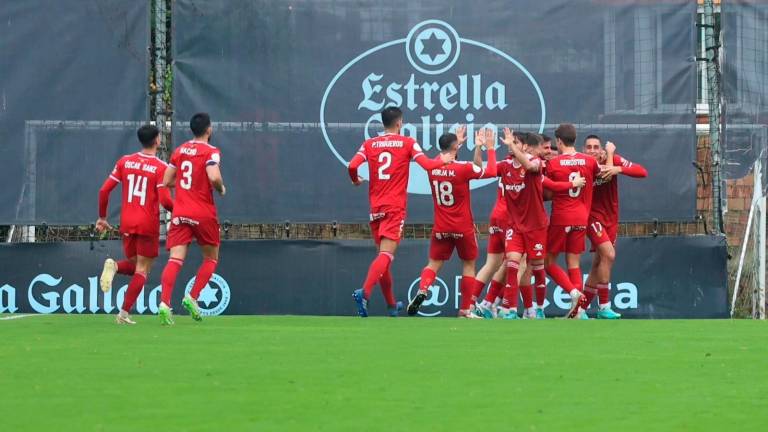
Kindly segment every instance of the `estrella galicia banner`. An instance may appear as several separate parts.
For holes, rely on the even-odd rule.
[[[468,140],[459,153],[459,159],[472,159],[475,129],[486,127],[500,131],[504,127],[552,135],[557,123],[572,122],[578,126],[580,148],[586,135],[596,133],[616,143],[620,152],[630,154],[651,172],[645,187],[624,189],[623,220],[672,220],[693,218],[695,211],[694,128],[695,78],[694,45],[694,2],[681,0],[648,3],[576,1],[500,1],[419,0],[386,4],[370,0],[313,1],[179,0],[174,3],[175,106],[174,139],[177,144],[189,137],[187,123],[193,112],[208,111],[216,122],[213,143],[222,148],[224,176],[228,179],[228,197],[220,201],[222,218],[237,222],[260,221],[360,221],[368,218],[366,187],[353,188],[344,168],[363,140],[383,132],[379,113],[385,106],[398,105],[405,113],[403,133],[415,137],[429,156],[437,155],[437,137],[461,124],[468,124]],[[432,219],[430,188],[424,171],[412,164],[410,183],[409,222],[427,222]],[[485,218],[495,197],[492,179],[473,182],[475,216]]]
[[[97,215],[97,195],[100,186],[120,156],[141,149],[136,137],[137,126],[148,116],[148,83],[149,0],[25,0],[2,2],[0,9],[0,139],[0,160],[4,161],[0,175],[0,224],[82,224],[92,222]],[[116,223],[117,205],[112,204],[112,221]]]
[[[200,295],[200,305],[205,315],[239,314],[355,315],[351,295],[361,284],[375,251],[367,241],[298,241],[265,240],[261,241],[225,241],[216,274]],[[629,318],[720,318],[728,316],[726,258],[727,254],[724,237],[692,236],[688,237],[620,238],[617,246],[618,258],[613,274],[612,301],[614,309]],[[0,245],[0,259],[5,265],[0,277],[0,313],[67,313],[71,314],[116,313],[127,288],[128,278],[118,275],[111,292],[105,295],[99,290],[98,280],[102,262],[108,256],[121,257],[120,242],[96,242],[92,250],[87,242]],[[428,242],[424,240],[405,240],[399,249],[392,267],[396,296],[405,303],[417,293],[420,272],[427,260]],[[440,272],[421,311],[423,317],[450,317],[456,315],[459,302],[460,262],[454,258]],[[160,293],[159,278],[167,258],[165,252],[159,259],[137,304],[135,314],[156,314]],[[172,304],[178,312],[183,294],[191,288],[200,257],[195,247],[178,279]],[[549,281],[546,312],[550,316],[562,316],[569,306],[569,296]],[[385,309],[381,295],[376,288],[371,301],[372,315],[383,315]],[[582,260],[582,270],[588,273],[589,257]]]

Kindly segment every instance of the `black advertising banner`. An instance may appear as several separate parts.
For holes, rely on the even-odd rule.
[[[220,263],[212,280],[200,295],[200,305],[206,315],[237,314],[353,315],[355,310],[351,297],[352,291],[360,286],[375,251],[367,241],[224,241]],[[724,237],[692,236],[688,237],[620,238],[617,246],[618,257],[613,274],[612,301],[614,309],[630,318],[719,318],[728,316],[726,254]],[[112,291],[105,295],[99,290],[98,279],[103,259],[109,256],[120,258],[120,242],[96,242],[91,250],[88,242],[0,245],[0,257],[5,267],[0,275],[0,313],[115,313],[122,302],[129,278],[118,276]],[[405,240],[399,249],[392,268],[396,295],[403,302],[414,296],[418,288],[419,274],[427,260],[428,242],[424,240]],[[455,257],[441,271],[421,312],[423,316],[455,316],[459,302],[460,263]],[[159,278],[168,255],[163,253],[136,305],[136,312],[142,314],[156,313],[160,293]],[[183,293],[191,288],[200,257],[195,248],[178,278],[173,303],[178,311]],[[569,305],[569,296],[549,281],[546,313],[551,316],[563,316]],[[376,288],[371,303],[372,314],[384,314],[383,298]],[[588,272],[590,257],[584,257],[581,270]]]
[[[723,3],[721,18],[723,46],[721,50],[723,63],[723,93],[726,104],[724,122],[725,141],[726,174],[729,179],[740,178],[747,174],[756,158],[768,147],[768,25],[768,3],[761,0],[731,0]],[[763,152],[764,164],[766,156]]]
[[[147,91],[149,20],[149,0],[105,0],[86,2],[78,0],[26,0],[3,2],[0,12],[0,158],[3,162],[0,178],[3,186],[0,190],[0,224],[80,224],[93,221],[96,216],[98,189],[120,155],[139,150],[135,132],[141,120],[146,119],[148,103]]]
[[[213,143],[222,149],[223,171],[228,183],[228,196],[220,201],[222,218],[237,222],[262,221],[360,221],[367,218],[367,190],[351,186],[344,167],[364,139],[381,133],[379,113],[387,105],[400,106],[405,113],[404,133],[415,137],[429,155],[436,155],[436,138],[460,124],[470,124],[469,139],[458,156],[469,160],[474,149],[473,130],[484,126],[552,134],[556,124],[569,121],[579,126],[579,148],[586,134],[596,133],[617,143],[619,150],[647,167],[651,177],[643,186],[625,188],[623,220],[686,220],[695,216],[695,136],[694,127],[695,79],[694,44],[695,2],[680,0],[660,2],[606,2],[589,0],[519,1],[512,6],[508,1],[419,0],[384,4],[371,0],[253,2],[249,0],[179,0],[174,3],[174,140],[177,145],[189,136],[187,122],[194,112],[209,111],[216,122]],[[425,172],[411,164],[409,222],[426,222],[432,219],[430,191]],[[491,180],[473,182],[475,215],[488,215],[495,196]]]

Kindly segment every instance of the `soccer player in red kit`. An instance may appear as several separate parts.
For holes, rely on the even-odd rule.
[[[506,276],[506,268],[504,264],[504,257],[506,237],[509,223],[509,217],[503,191],[503,184],[500,178],[497,185],[497,197],[490,216],[489,225],[489,236],[487,246],[487,254],[485,263],[477,273],[476,279],[485,285],[490,279],[490,286],[483,301],[475,305],[475,314],[487,319],[491,319],[497,317],[496,304],[502,300]],[[525,134],[518,132],[513,132],[513,140],[521,146]],[[499,162],[499,164],[511,163],[514,156],[510,153],[505,159]],[[474,160],[476,164],[483,163],[479,153]]]
[[[105,261],[100,280],[101,289],[106,293],[110,290],[116,273],[132,276],[127,289],[122,306],[116,318],[117,324],[136,324],[129,316],[129,312],[143,288],[159,248],[159,204],[171,211],[173,206],[169,191],[162,183],[167,164],[155,156],[160,142],[159,130],[153,125],[145,125],[138,129],[137,135],[143,149],[139,152],[121,157],[99,191],[99,217],[96,223],[96,229],[101,232],[112,228],[106,219],[110,193],[118,184],[122,184],[122,204],[119,230],[123,237],[123,248],[126,259],[116,262],[110,258]]]
[[[170,256],[161,278],[162,289],[159,316],[163,325],[173,324],[171,304],[172,292],[178,275],[187,253],[189,244],[195,239],[202,250],[203,261],[198,270],[193,287],[188,295],[184,297],[182,304],[196,322],[203,319],[196,301],[200,293],[208,283],[216,268],[219,256],[220,233],[215,202],[213,196],[214,188],[222,197],[226,192],[220,169],[221,156],[220,150],[210,144],[212,132],[211,120],[207,113],[197,113],[190,119],[190,127],[195,139],[185,142],[174,150],[164,177],[164,185],[175,188],[175,203],[166,243]]]
[[[518,319],[517,311],[519,292],[518,272],[523,255],[527,256],[527,261],[532,270],[537,288],[546,286],[544,263],[546,252],[548,217],[544,207],[543,190],[546,187],[556,192],[584,186],[585,179],[577,175],[560,182],[551,181],[543,175],[543,161],[539,158],[546,151],[541,147],[542,139],[536,134],[527,134],[523,146],[517,145],[510,130],[505,128],[503,140],[514,156],[513,162],[499,167],[498,174],[502,179],[510,222],[505,249],[507,270],[505,291],[500,314],[503,319]],[[532,299],[528,298],[525,312],[530,319],[536,316],[532,306]]]
[[[417,313],[444,262],[449,260],[455,248],[463,266],[460,288],[461,302],[459,309],[459,317],[472,318],[480,318],[471,312],[471,306],[485,283],[475,280],[475,265],[478,254],[477,237],[471,208],[470,181],[480,179],[496,177],[495,134],[492,130],[485,130],[476,131],[475,145],[486,149],[488,153],[488,163],[485,168],[472,162],[456,161],[442,167],[428,171],[434,206],[434,223],[430,243],[429,262],[422,272],[418,293],[409,305],[407,312],[411,317]],[[450,153],[455,157],[464,139],[465,127],[460,127],[455,135],[451,133],[443,134],[438,141],[441,154]]]
[[[593,182],[601,170],[595,157],[577,152],[574,146],[576,139],[576,128],[571,124],[560,124],[554,132],[559,155],[547,162],[547,176],[554,181],[568,181],[580,176],[585,178],[586,184],[581,187],[553,193],[551,222],[547,235],[547,255],[545,265],[547,273],[561,288],[570,294],[572,302],[567,317],[572,318],[577,314],[580,301],[585,297],[581,291],[582,277],[579,261],[585,247],[585,237],[593,190]],[[561,252],[566,254],[567,274],[557,263],[557,258]]]
[[[358,174],[358,169],[364,162],[368,162],[369,176],[370,224],[373,238],[379,253],[370,266],[362,288],[354,291],[353,296],[356,303],[359,316],[368,317],[368,303],[374,285],[379,282],[388,306],[390,316],[397,316],[401,306],[394,296],[390,266],[401,238],[406,216],[407,190],[410,168],[410,163],[412,159],[424,169],[428,171],[453,162],[454,158],[453,154],[441,154],[440,159],[434,160],[426,157],[415,139],[400,134],[403,121],[402,111],[396,107],[386,107],[380,115],[385,130],[384,134],[365,141],[349,163],[348,172],[354,185],[360,185],[364,181]]]
[[[613,311],[610,306],[610,279],[612,267],[615,260],[615,244],[617,236],[619,216],[618,174],[638,178],[647,177],[647,170],[641,165],[632,162],[614,153],[616,149],[615,145],[609,141],[603,150],[600,138],[596,135],[588,135],[584,142],[584,152],[596,158],[604,167],[594,184],[594,189],[587,233],[592,246],[593,258],[591,270],[585,284],[585,294],[586,298],[582,307],[587,308],[591,303],[596,294],[599,299],[599,309],[597,315],[597,319],[619,319],[621,315]]]

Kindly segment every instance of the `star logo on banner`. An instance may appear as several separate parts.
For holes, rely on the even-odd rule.
[[[429,29],[422,32],[417,38],[415,47],[418,58],[424,63],[430,65],[437,65],[442,63],[447,60],[451,50],[451,41],[446,33],[439,29]]]
[[[212,288],[210,284],[207,284],[200,294],[198,300],[205,304],[206,308],[210,307],[211,303],[215,303],[219,301],[217,295],[219,290]]]

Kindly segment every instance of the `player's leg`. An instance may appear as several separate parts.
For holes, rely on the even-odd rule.
[[[377,244],[378,248],[378,256],[371,262],[364,282],[362,288],[353,292],[353,298],[357,306],[359,316],[364,317],[368,317],[367,307],[373,288],[379,281],[384,274],[388,272],[392,262],[400,240],[405,219],[405,212],[402,210],[385,211],[385,216],[381,219],[371,222],[372,233]]]
[[[534,288],[531,282],[532,273],[532,269],[527,260],[527,255],[523,255],[521,258],[518,274],[518,283],[520,292],[523,302],[524,309],[523,316],[524,319],[535,319],[536,315],[535,309],[533,305]]]
[[[193,320],[198,321],[202,321],[202,316],[197,301],[202,291],[208,284],[217,267],[219,256],[219,245],[211,244],[201,244],[200,246],[203,258],[202,262],[195,277],[195,281],[189,294],[185,296],[182,302],[183,307],[188,311]]]
[[[592,254],[592,263],[590,269],[590,271],[584,284],[585,296],[587,296],[585,303],[588,307],[590,306],[593,298],[593,293],[599,293],[597,289],[598,281],[597,272],[598,274],[598,268],[600,265],[600,255],[595,249]]]
[[[439,271],[446,260],[450,259],[454,248],[453,244],[449,239],[437,238],[433,232],[430,241],[428,263],[423,269],[420,276],[419,290],[414,298],[412,299],[407,308],[407,313],[410,317],[416,315],[421,305],[426,299]]]
[[[597,317],[601,319],[618,319],[622,316],[611,309],[610,298],[610,280],[612,267],[615,261],[615,248],[611,242],[605,242],[598,246],[596,255],[599,257],[599,264],[597,267],[596,275],[597,283],[596,287],[599,300],[599,308]]]
[[[403,309],[403,305],[401,301],[396,301],[393,288],[393,280],[391,271],[391,267],[379,278],[379,283],[386,302],[388,306],[388,312],[389,316],[394,317],[398,316],[400,311]]]
[[[136,236],[131,234],[125,234],[122,240],[124,254],[127,258],[120,261],[116,261],[112,258],[108,258],[104,261],[102,271],[100,277],[100,287],[103,292],[110,292],[114,278],[116,274],[133,275],[135,271],[136,255],[137,257],[136,246]]]
[[[462,277],[460,283],[460,288],[461,298],[459,310],[459,317],[472,318],[480,318],[472,312],[472,307],[476,302],[478,293],[484,284],[476,279],[476,260],[479,254],[477,238],[474,232],[465,233],[461,238],[455,240],[458,257],[462,260]]]
[[[117,324],[136,324],[131,318],[129,314],[138,297],[143,289],[155,258],[141,255],[138,254],[135,271],[128,285],[124,298],[122,306],[116,318]],[[158,254],[155,251],[155,256]]]
[[[503,299],[500,310],[500,314],[503,319],[519,319],[517,311],[519,296],[518,276],[519,266],[523,254],[518,251],[511,251],[506,253],[506,282],[504,290]]]
[[[169,243],[170,249],[170,255],[165,267],[161,275],[161,302],[158,308],[158,314],[163,325],[170,325],[174,323],[172,316],[171,300],[174,287],[179,273],[182,267],[188,251],[188,244],[183,244],[172,246]],[[170,242],[170,230],[167,242]]]

